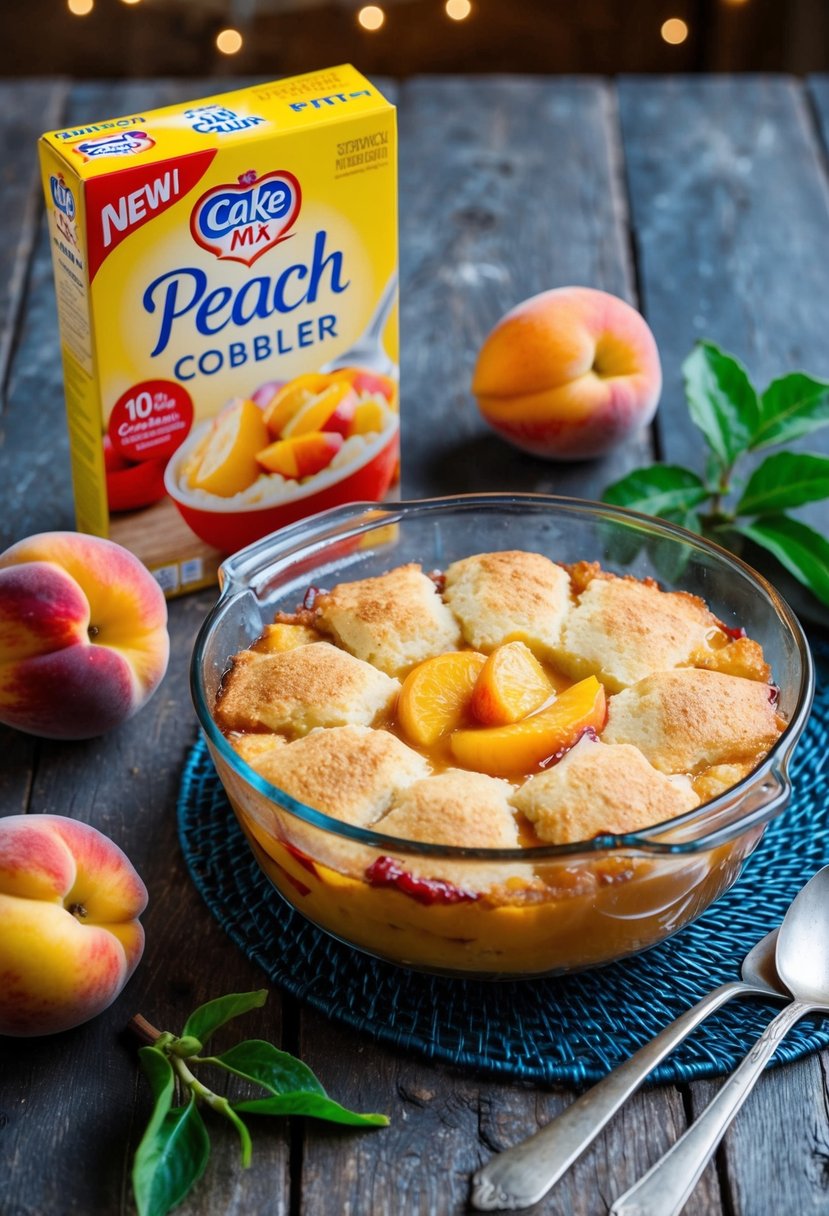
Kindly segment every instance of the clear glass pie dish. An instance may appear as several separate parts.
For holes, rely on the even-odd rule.
[[[596,966],[644,950],[689,924],[733,884],[771,819],[783,811],[792,793],[788,765],[811,708],[815,679],[808,644],[795,616],[770,584],[733,555],[670,523],[596,503],[548,496],[498,494],[404,502],[384,506],[356,504],[324,512],[256,542],[227,560],[220,570],[221,594],[196,641],[191,672],[195,707],[221,782],[261,869],[285,900],[320,928],[349,945],[393,963],[439,973],[478,978],[528,978]],[[662,587],[700,595],[726,627],[743,629],[761,645],[779,691],[778,711],[788,724],[767,755],[747,777],[712,800],[668,822],[621,836],[602,835],[577,844],[487,849],[406,841],[339,821],[297,801],[259,775],[233,748],[212,717],[217,691],[234,655],[252,644],[278,611],[294,612],[310,586],[323,587],[377,575],[405,562],[418,561],[424,570],[442,569],[470,553],[525,548],[561,562],[599,561],[608,572],[655,578]],[[443,899],[401,884],[377,883],[378,866],[400,873],[451,870],[457,889],[464,890],[463,873],[500,875],[499,898]],[[518,877],[532,871],[532,884]]]

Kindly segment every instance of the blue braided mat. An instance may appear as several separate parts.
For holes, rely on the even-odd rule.
[[[714,987],[738,976],[739,963],[751,947],[780,921],[797,891],[829,858],[829,644],[816,644],[818,687],[814,710],[791,765],[795,794],[785,813],[772,823],[737,883],[693,924],[646,954],[596,970],[552,979],[490,983],[431,977],[379,962],[328,937],[284,903],[259,870],[222,790],[203,740],[193,745],[183,773],[178,803],[179,836],[192,879],[225,931],[279,986],[331,1016],[392,1045],[418,1051],[427,1057],[514,1079],[579,1085],[599,1079]],[[730,1073],[779,1005],[752,1000],[735,1001],[714,1014],[651,1075],[654,1081],[675,1082]],[[775,1063],[789,1062],[829,1045],[829,1020],[799,1022],[776,1052]]]

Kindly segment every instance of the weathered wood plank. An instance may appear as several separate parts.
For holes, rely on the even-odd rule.
[[[522,1139],[562,1110],[571,1100],[563,1091],[550,1092],[520,1084],[508,1085],[439,1065],[430,1065],[372,1043],[306,1012],[304,1019],[303,1057],[315,1066],[336,1097],[364,1109],[386,1111],[392,1119],[390,1128],[364,1135],[309,1129],[306,1137],[301,1197],[303,1216],[347,1212],[394,1216],[401,1212],[430,1216],[459,1216],[467,1211],[470,1175],[496,1151]],[[687,1124],[682,1096],[675,1088],[660,1088],[637,1094],[578,1163],[534,1210],[540,1216],[604,1216],[610,1205],[682,1132]],[[688,1216],[713,1216],[721,1211],[717,1176],[708,1173],[687,1209]],[[332,1078],[337,1060],[341,1061],[336,1082]]]
[[[74,744],[28,743],[15,768],[15,800],[2,809],[66,814],[94,824],[122,845],[149,887],[150,902],[143,919],[148,941],[143,960],[125,993],[99,1018],[66,1034],[20,1044],[0,1037],[0,1170],[5,1178],[2,1210],[10,1216],[58,1211],[64,1216],[91,1216],[134,1211],[129,1188],[130,1161],[149,1113],[149,1089],[138,1077],[133,1044],[121,1041],[120,1030],[139,1009],[156,1025],[177,1030],[193,1006],[224,993],[266,987],[261,971],[241,954],[211,917],[185,872],[176,836],[175,803],[182,763],[196,730],[186,678],[195,634],[214,596],[208,593],[170,604],[171,659],[169,671],[153,700],[134,719],[99,740]],[[17,486],[6,498],[3,527],[10,539],[41,528],[72,526],[56,321],[48,246],[41,238],[35,257],[20,338],[14,357],[0,463],[4,484]],[[256,1170],[239,1169],[238,1142],[230,1125],[210,1123],[214,1146],[205,1181],[179,1210],[186,1216],[208,1211],[285,1213],[289,1208],[289,1129],[277,1123],[255,1132]],[[189,81],[81,87],[73,94],[65,121],[75,123],[208,92],[206,83]],[[281,994],[274,990],[265,1009],[251,1014],[216,1041],[228,1045],[240,1036],[281,1040]]]
[[[624,197],[618,172],[614,99],[607,86],[586,81],[474,80],[429,79],[405,84],[400,91],[403,490],[407,496],[491,489],[597,493],[611,479],[650,455],[647,435],[596,465],[556,466],[516,453],[487,431],[467,390],[475,355],[483,336],[503,311],[534,291],[571,282],[593,285],[632,299],[634,290],[628,255]],[[393,1117],[390,1129],[363,1136],[308,1127],[304,1142],[301,1200],[303,1213],[418,1213],[442,1216],[466,1211],[470,1175],[497,1148],[519,1140],[568,1104],[569,1095],[504,1084],[401,1056],[306,1009],[303,1013],[303,1055],[338,1099],[360,1109],[385,1110]],[[657,1090],[640,1096],[537,1211],[592,1216],[606,1212],[605,1200],[622,1192],[685,1126],[684,1103],[676,1090]],[[718,1183],[708,1178],[692,1211],[711,1215],[720,1211]]]
[[[662,458],[703,469],[704,445],[684,406],[680,366],[697,339],[706,338],[739,357],[760,389],[785,372],[801,368],[820,378],[829,379],[829,270],[829,186],[801,85],[779,76],[626,79],[620,83],[620,108],[643,303],[661,352],[666,381],[657,426]],[[826,620],[826,613],[772,564],[774,581],[810,616]],[[829,507],[825,501],[794,512],[824,535],[829,534]],[[829,454],[829,431],[825,430],[798,442],[798,449]]]
[[[97,740],[68,744],[41,742],[29,810],[73,816],[100,828],[125,850],[148,886],[150,901],[142,920],[148,937],[144,957],[125,993],[100,1017],[74,1031],[21,1045],[0,1036],[1,1115],[7,1119],[0,1133],[0,1166],[6,1178],[2,1208],[10,1216],[54,1211],[66,1216],[95,1216],[132,1209],[128,1196],[131,1158],[149,1113],[149,1090],[138,1080],[134,1045],[120,1041],[120,1031],[138,1010],[161,1028],[179,1029],[193,1006],[224,993],[266,987],[261,971],[243,956],[215,922],[184,872],[176,835],[175,801],[185,753],[195,734],[186,678],[193,639],[212,597],[207,593],[172,603],[170,617],[172,655],[169,671],[153,700],[128,723]],[[179,1209],[186,1216],[200,1212],[287,1211],[288,1143],[286,1129],[278,1124],[256,1133],[256,1170],[240,1171],[234,1130],[213,1120],[214,1148],[204,1189]],[[274,990],[264,1010],[251,1013],[224,1034],[226,1046],[240,1037],[261,1037],[280,1042],[280,995]]]
[[[39,168],[34,150],[40,134],[59,122],[68,87],[66,83],[57,79],[34,79],[0,83],[0,187],[3,199],[4,238],[0,248],[0,410],[22,305],[28,268],[42,207]]]
[[[786,78],[624,79],[620,85],[620,110],[643,301],[663,357],[666,387],[657,423],[663,458],[702,468],[702,443],[684,408],[680,366],[696,339],[706,337],[740,357],[758,385],[799,366],[824,379],[829,378],[829,191],[824,163],[801,87]],[[825,1180],[817,1167],[818,1146],[826,1140],[825,1080],[815,1059],[766,1080],[726,1139],[718,1161],[734,1212],[759,1216],[781,1211],[829,1210]],[[818,607],[775,570],[774,579],[809,617],[821,617]],[[829,531],[829,508],[822,502],[798,513],[826,536]],[[718,1082],[690,1086],[692,1108],[696,1114],[719,1086]],[[800,448],[829,454],[829,435],[825,430],[800,443]],[[815,98],[829,96],[823,86],[815,85]],[[773,1154],[757,1149],[773,1143]]]
[[[469,388],[475,359],[485,335],[503,313],[532,293],[572,283],[598,287],[632,300],[634,291],[627,244],[625,200],[614,143],[615,111],[611,87],[594,81],[502,78],[425,78],[406,83],[400,91],[400,164],[402,399],[403,409],[402,484],[405,497],[476,491],[531,491],[597,496],[607,483],[650,456],[647,434],[602,461],[574,464],[552,463],[520,453],[496,437],[481,420]]]
[[[825,1052],[764,1074],[726,1136],[722,1151],[724,1167],[730,1186],[734,1216],[771,1216],[778,1213],[829,1213],[829,1058]],[[716,1081],[694,1086],[694,1116],[714,1097],[722,1082]]]

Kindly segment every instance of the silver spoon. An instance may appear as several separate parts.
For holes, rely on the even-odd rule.
[[[523,1208],[538,1202],[592,1142],[630,1095],[638,1089],[651,1071],[713,1011],[736,996],[782,996],[784,990],[775,972],[774,953],[778,930],[775,929],[754,946],[744,960],[741,970],[742,980],[729,982],[714,990],[574,1102],[548,1124],[525,1140],[497,1154],[473,1176],[471,1202],[478,1210],[498,1210]]]
[[[320,368],[323,373],[331,372],[343,367],[357,367],[383,375],[395,377],[397,373],[397,365],[387,354],[382,343],[382,337],[387,321],[397,297],[398,275],[394,272],[385,287],[378,303],[363,333],[350,348]]]
[[[794,999],[770,1024],[706,1109],[676,1143],[639,1181],[614,1203],[610,1216],[675,1216],[681,1211],[725,1132],[753,1088],[778,1045],[797,1021],[813,1012],[829,1013],[829,870],[829,865],[820,870],[800,892],[790,907],[780,928],[775,953],[776,970]]]

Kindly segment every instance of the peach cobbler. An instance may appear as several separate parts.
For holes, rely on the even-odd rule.
[[[361,923],[341,932],[381,954],[400,955],[399,940],[385,949],[385,935],[429,931],[429,949],[410,943],[411,961],[433,961],[435,934],[449,943],[446,966],[463,967],[464,950],[481,936],[480,910],[492,912],[485,928],[489,955],[522,956],[515,940],[518,914],[550,920],[551,933],[563,931],[586,897],[648,874],[654,863],[640,856],[597,855],[588,865],[534,860],[533,848],[632,833],[680,817],[741,781],[764,757],[785,727],[761,645],[719,621],[700,598],[686,592],[662,590],[654,580],[609,574],[596,563],[561,565],[535,552],[477,553],[428,574],[411,562],[374,577],[311,591],[294,614],[279,613],[250,649],[235,655],[217,697],[214,718],[236,751],[261,777],[292,799],[342,822],[400,840],[400,850],[380,851],[290,816],[240,816],[266,873],[309,898],[310,916],[336,933],[350,916]],[[414,844],[512,851],[512,861],[439,856]],[[684,861],[691,890],[700,875]],[[653,876],[666,882],[667,866]]]

